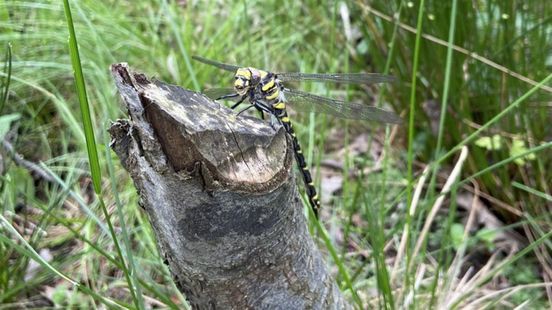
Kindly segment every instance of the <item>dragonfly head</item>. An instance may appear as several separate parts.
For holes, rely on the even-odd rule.
[[[250,68],[239,68],[236,72],[235,76],[234,87],[235,91],[241,96],[245,95],[248,91],[252,85],[252,74],[251,70],[248,69]]]
[[[264,71],[253,68],[239,68],[236,72],[235,77],[234,88],[237,93],[242,96],[246,94],[250,88],[255,87],[258,85],[262,77],[268,74]]]

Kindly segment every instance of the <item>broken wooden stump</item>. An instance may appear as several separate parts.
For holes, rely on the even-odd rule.
[[[131,120],[120,120],[111,125],[112,147],[131,176],[140,196],[140,204],[148,214],[157,238],[159,248],[178,286],[194,308],[263,309],[339,309],[348,307],[327,268],[309,233],[292,171],[293,157],[290,141],[282,127],[273,128],[262,120],[249,117],[236,117],[234,112],[200,94],[157,81],[151,81],[141,74],[132,72],[126,64],[115,64],[110,68]]]

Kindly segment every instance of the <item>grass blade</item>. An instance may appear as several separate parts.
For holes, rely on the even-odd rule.
[[[98,196],[101,208],[106,218],[107,223],[119,257],[124,267],[123,269],[130,293],[135,304],[140,309],[144,309],[144,302],[141,294],[136,294],[133,282],[130,277],[130,272],[127,267],[115,231],[111,222],[110,216],[101,195],[101,172],[92,122],[90,114],[90,109],[87,96],[83,72],[78,49],[78,45],[69,4],[68,0],[64,0],[64,8],[67,25],[69,32],[69,46],[72,64],[74,72],[76,89],[79,101],[85,136],[94,189]]]
[[[544,199],[550,202],[552,202],[552,196],[548,194],[544,193],[529,187],[523,184],[517,182],[513,182],[512,185],[515,187],[528,192],[536,196]]]
[[[68,0],[64,0],[65,16],[66,16],[69,33],[69,47],[74,74],[76,90],[78,96],[80,107],[86,142],[87,150],[93,183],[95,192],[99,195],[101,192],[101,172],[95,140],[93,127],[90,113],[90,109],[88,101],[82,68],[78,49],[78,45],[75,32],[71,13]]]
[[[413,174],[414,150],[414,124],[416,101],[416,88],[418,76],[418,69],[420,50],[425,1],[421,0],[419,6],[417,20],[417,24],[415,44],[414,48],[413,65],[411,79],[411,86],[410,99],[409,116],[408,139],[407,170],[407,178],[408,182],[407,189],[407,199],[406,226],[411,227],[412,218],[410,210],[412,206],[413,190],[414,181]],[[407,246],[406,249],[407,259],[406,266],[410,266],[410,261],[411,259],[409,243],[410,233],[407,231],[406,242]],[[414,283],[410,279],[413,275],[408,269],[405,274],[404,285],[405,289]]]
[[[6,103],[7,102],[10,83],[11,79],[12,65],[12,49],[11,42],[7,44],[6,54],[3,72],[4,72],[5,76],[5,77],[2,81],[0,88],[3,90],[0,97],[0,114],[1,114]]]

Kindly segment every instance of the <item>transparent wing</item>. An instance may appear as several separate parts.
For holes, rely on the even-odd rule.
[[[295,90],[285,89],[284,93],[286,100],[294,110],[301,111],[313,111],[332,115],[343,118],[374,121],[386,123],[401,124],[402,120],[398,115],[393,112],[388,111],[375,107],[357,103],[351,103],[339,100],[332,99],[311,94]]]
[[[210,88],[212,89],[207,89],[203,90],[203,94],[210,98],[214,100],[216,100],[224,96],[232,95],[237,93],[231,88]],[[225,98],[225,100],[227,100],[238,101],[241,97],[242,96],[237,96],[233,98]]]
[[[397,80],[392,76],[374,73],[312,73],[288,72],[276,73],[280,80],[284,81],[305,80],[328,82],[350,83],[359,84],[370,84],[392,82]],[[192,58],[197,61],[220,68],[227,71],[234,72],[241,68],[240,66],[228,64],[212,60],[199,56],[192,56]]]
[[[241,68],[239,66],[227,64],[204,58],[200,56],[195,56],[196,55],[192,56],[192,60],[193,59],[200,62],[217,67],[221,69],[229,71],[234,72],[239,68]]]
[[[329,74],[316,73],[285,72],[283,72],[285,73],[277,73],[278,78],[283,81],[306,80],[328,82],[348,83],[357,84],[369,84],[393,82],[397,80],[392,76],[374,73],[352,73],[348,74],[342,73],[327,73]]]

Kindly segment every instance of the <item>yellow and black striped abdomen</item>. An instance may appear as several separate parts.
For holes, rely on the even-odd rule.
[[[292,139],[292,145],[296,160],[298,164],[305,185],[305,189],[309,200],[309,203],[315,215],[318,217],[318,211],[320,207],[320,203],[312,178],[311,174],[307,166],[305,158],[287,113],[284,97],[281,93],[281,86],[275,75],[268,73],[260,84],[260,88],[262,95],[265,107],[269,109],[274,116],[279,119],[287,133],[289,134]]]
[[[313,181],[312,176],[307,166],[306,161],[292,125],[287,113],[285,104],[286,103],[277,99],[272,106],[275,111],[275,114],[281,122],[286,131],[292,138],[292,145],[297,163],[301,172],[305,186],[305,189],[312,209],[317,218],[320,207],[320,203]],[[276,93],[280,90],[276,89]]]

